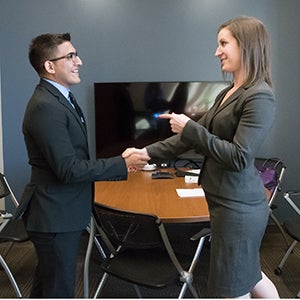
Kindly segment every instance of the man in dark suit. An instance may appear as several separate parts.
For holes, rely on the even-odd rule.
[[[70,34],[44,34],[33,39],[29,49],[29,57],[31,64],[40,77],[40,81],[35,90],[28,104],[23,121],[23,131],[30,164],[32,169],[30,182],[25,188],[16,216],[22,216],[28,232],[35,247],[38,259],[38,263],[30,297],[63,298],[74,297],[75,284],[76,264],[81,234],[89,223],[93,198],[93,182],[101,180],[127,180],[127,170],[133,165],[142,166],[146,164],[149,156],[141,155],[124,159],[120,156],[104,159],[90,159],[89,154],[87,134],[85,120],[81,111],[70,92],[70,86],[80,83],[79,70],[82,62],[71,42]]]

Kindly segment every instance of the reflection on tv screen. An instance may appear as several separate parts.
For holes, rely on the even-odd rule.
[[[128,147],[143,147],[149,144],[166,138],[173,135],[168,120],[156,118],[162,113],[184,113],[196,121],[200,119],[205,112],[211,107],[220,91],[229,85],[229,82],[223,81],[203,81],[199,82],[164,82],[98,83],[94,83],[95,95],[95,112],[96,156],[105,158],[120,154]]]

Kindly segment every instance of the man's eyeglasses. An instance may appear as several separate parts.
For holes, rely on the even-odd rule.
[[[57,61],[63,59],[72,60],[73,62],[77,59],[75,58],[78,58],[78,53],[76,52],[72,52],[68,53],[68,54],[57,58],[51,59],[48,60],[52,62]]]

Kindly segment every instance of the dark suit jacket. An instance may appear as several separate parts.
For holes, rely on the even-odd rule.
[[[265,199],[265,194],[263,184],[257,171],[254,165],[254,160],[257,155],[259,148],[266,138],[275,118],[275,105],[274,96],[271,88],[265,82],[254,86],[238,89],[234,94],[230,96],[221,107],[220,103],[225,94],[230,87],[219,94],[214,105],[197,123],[191,120],[187,124],[182,133],[174,136],[164,141],[153,144],[147,147],[148,152],[151,157],[170,158],[182,153],[191,148],[193,148],[205,156],[204,164],[201,173],[201,185],[205,191],[215,195],[246,202],[250,200]]]
[[[43,232],[66,232],[84,229],[89,222],[93,197],[93,182],[100,180],[122,180],[127,178],[127,169],[124,159],[120,156],[107,159],[90,160],[86,128],[81,122],[77,113],[62,94],[52,85],[42,79],[37,86],[28,104],[23,121],[23,131],[30,164],[32,168],[32,174],[30,182],[26,187],[22,196],[19,207],[16,213],[17,218],[23,214],[27,230]]]

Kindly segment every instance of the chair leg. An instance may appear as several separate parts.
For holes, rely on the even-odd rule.
[[[199,296],[196,290],[192,284],[190,283],[185,282],[182,287],[180,293],[178,297],[178,299],[182,299],[185,295],[187,288],[189,288],[189,289],[192,294],[194,298],[199,298]]]
[[[196,266],[205,241],[205,237],[210,236],[210,229],[205,228],[198,233],[191,237],[191,240],[196,240],[200,238],[199,242],[198,243],[197,248],[195,252],[194,257],[188,271],[184,273],[182,277],[182,281],[184,282],[183,286],[181,290],[178,298],[183,298],[185,294],[187,287],[188,287],[192,294],[194,298],[199,298],[199,296],[196,290],[192,284],[193,278],[193,273],[194,269]]]
[[[97,238],[96,234],[94,234],[94,242],[102,258],[104,259],[106,258],[106,254],[100,243]],[[86,230],[90,235],[90,225],[88,225],[86,229]]]
[[[141,294],[139,286],[137,284],[133,284],[135,291],[138,297],[139,298],[143,298]]]
[[[182,287],[180,291],[180,293],[178,297],[178,299],[182,299],[184,296],[186,292],[188,284],[185,282]],[[194,297],[197,298],[199,297]]]
[[[94,236],[95,232],[95,228],[93,218],[91,217],[90,225],[89,230],[89,239],[85,257],[84,268],[84,298],[89,298],[89,268],[90,258],[92,250]]]
[[[104,273],[104,275],[103,275],[99,284],[95,293],[94,297],[93,297],[94,299],[97,298],[103,288],[105,283],[109,276],[109,274],[108,273]]]
[[[97,238],[96,234],[94,237],[94,243],[96,246],[102,258],[104,259],[106,258],[106,254],[99,241]]]
[[[94,242],[103,259],[107,257],[101,245],[96,237],[95,232],[95,226],[93,217],[91,217],[90,224],[87,229],[89,233],[89,239],[85,257],[84,268],[84,298],[89,298],[89,268],[90,260],[93,244]]]
[[[285,231],[282,226],[278,220],[271,211],[270,214],[270,216],[275,223],[279,229],[284,239],[287,246],[287,248],[288,248],[290,244],[287,238]]]
[[[286,261],[290,254],[293,250],[298,242],[295,239],[292,244],[290,246],[286,252],[279,265],[275,271],[276,276],[277,275],[281,275],[282,271],[282,269]]]
[[[188,286],[190,291],[191,291],[192,294],[194,298],[200,298],[198,293],[197,292],[195,288],[192,284],[189,284]]]
[[[2,256],[0,254],[0,262],[6,273],[11,283],[18,298],[22,298],[22,295],[16,282],[8,266]]]

